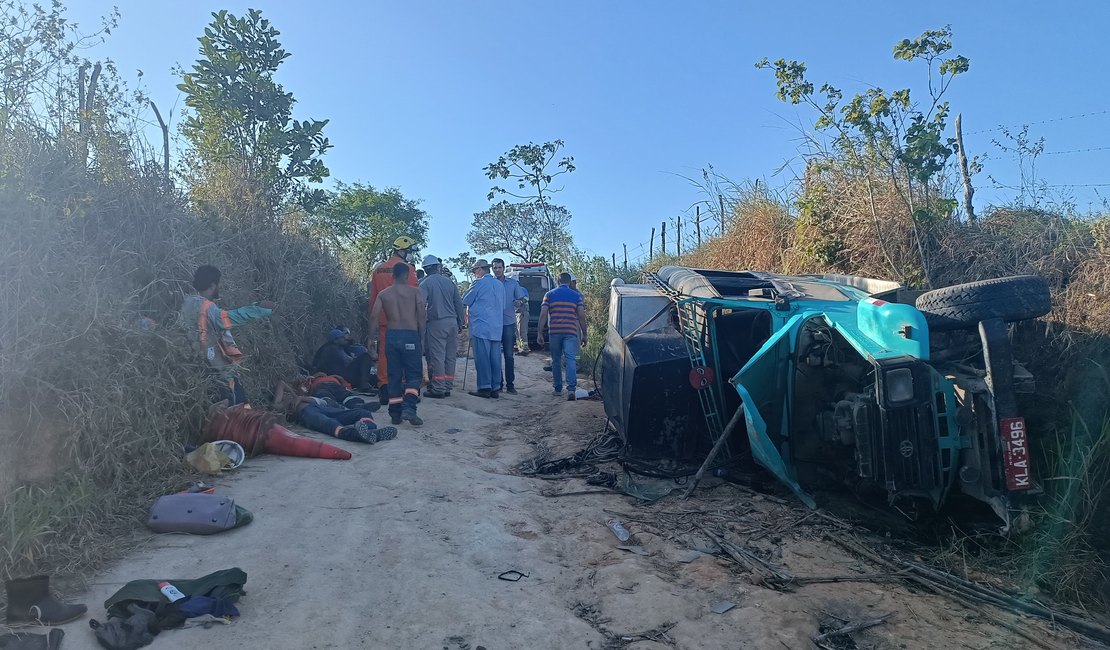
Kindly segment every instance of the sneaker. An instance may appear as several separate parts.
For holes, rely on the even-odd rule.
[[[491,392],[489,388],[484,388],[473,391],[469,391],[470,395],[482,398],[491,398]]]
[[[414,426],[419,426],[423,424],[423,420],[419,416],[414,413],[402,417]]]
[[[449,390],[444,393],[444,397],[450,397],[451,395],[451,391]]]
[[[380,406],[388,406],[389,402],[388,392],[383,389],[379,391],[378,396]]]
[[[441,399],[446,397],[449,393],[436,391],[429,389],[424,391],[423,395],[428,398]]]
[[[574,390],[569,390],[568,393],[567,397],[567,401],[576,401],[576,395]]]
[[[370,444],[375,443],[380,439],[375,429],[371,428],[374,422],[366,419],[362,419],[353,425],[358,441],[364,442]]]
[[[386,426],[384,427],[379,427],[373,431],[377,434],[378,441],[392,440],[396,438],[399,430],[393,426]]]
[[[562,388],[554,388],[552,392],[552,395],[557,396],[561,396],[562,394]]]
[[[509,394],[515,395],[519,393],[518,392],[513,385],[509,384],[506,388],[506,392]]]
[[[399,414],[391,414],[391,424],[398,425],[402,423],[402,416]]]
[[[490,391],[489,397],[493,399],[498,399],[500,394],[500,391],[496,390],[491,390],[493,391]]]

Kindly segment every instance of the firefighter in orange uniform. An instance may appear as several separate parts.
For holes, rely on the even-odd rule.
[[[392,256],[387,260],[376,267],[373,273],[370,289],[369,304],[371,311],[379,293],[393,284],[393,269],[396,264],[409,261],[415,241],[407,236],[400,236],[394,242]],[[388,390],[388,382],[385,347],[385,334],[388,327],[385,314],[380,315],[380,327],[378,332],[370,332],[370,349],[377,349],[377,376],[379,380],[379,400],[382,405],[388,404],[389,397]],[[409,285],[417,286],[416,274],[409,274]]]

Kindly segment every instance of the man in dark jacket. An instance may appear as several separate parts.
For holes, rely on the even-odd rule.
[[[344,377],[356,390],[366,391],[371,388],[369,380],[371,364],[370,354],[366,347],[353,343],[348,329],[338,327],[329,332],[327,342],[317,350],[313,363],[313,371]]]

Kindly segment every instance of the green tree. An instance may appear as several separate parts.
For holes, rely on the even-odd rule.
[[[311,207],[325,199],[322,189],[309,190],[308,183],[320,183],[330,173],[320,158],[331,146],[322,133],[327,120],[295,120],[292,116],[294,97],[274,80],[274,74],[282,62],[290,56],[277,39],[280,34],[258,10],[250,9],[246,17],[237,17],[224,10],[212,14],[213,19],[199,39],[201,56],[188,72],[184,72],[178,88],[186,95],[186,105],[191,111],[180,127],[192,148],[193,171],[200,182],[222,182],[228,170],[240,174],[257,208],[273,215],[277,208],[292,200]]]
[[[352,184],[337,183],[337,190],[331,193],[325,205],[309,218],[311,231],[338,253],[348,269],[360,275],[365,273],[377,263],[387,258],[397,237],[405,234],[420,243],[426,241],[429,227],[429,215],[419,207],[419,201],[405,197],[398,188],[376,189],[372,186],[356,182]]]
[[[879,230],[880,217],[874,203],[874,187],[879,175],[884,184],[894,188],[913,224],[914,238],[925,282],[928,283],[929,271],[926,249],[927,229],[932,221],[952,213],[957,204],[954,200],[940,195],[938,177],[954,153],[954,139],[944,137],[950,105],[943,98],[953,80],[969,70],[970,62],[966,57],[952,54],[951,27],[926,31],[917,39],[904,39],[893,46],[893,57],[898,60],[924,62],[927,69],[927,95],[919,102],[908,87],[890,92],[877,87],[855,95],[846,101],[841,90],[827,83],[817,88],[806,76],[806,64],[793,60],[779,59],[773,63],[764,58],[755,65],[774,72],[780,100],[796,105],[804,104],[815,110],[818,116],[814,126],[819,132],[830,135],[833,148],[831,154],[819,146],[811,159],[821,165],[830,161],[842,164],[865,181],[877,242],[895,273],[901,271],[886,249],[883,235]]]
[[[536,203],[514,204],[503,200],[487,210],[474,215],[471,228],[467,235],[467,241],[477,254],[487,254],[507,252],[526,262],[551,261],[553,256],[563,260],[568,257],[573,247],[573,240],[569,230],[570,214],[565,207],[554,205],[543,207]]]

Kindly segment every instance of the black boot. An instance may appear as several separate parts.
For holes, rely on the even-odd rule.
[[[0,635],[0,650],[59,650],[64,633],[62,629],[55,629],[46,634],[18,633],[4,634]]]
[[[44,625],[59,625],[76,619],[87,613],[87,608],[84,604],[76,605],[65,604],[55,599],[49,592],[49,576],[41,575],[27,578],[9,580],[5,583],[7,594],[7,607],[6,616],[8,624],[30,623]]]

